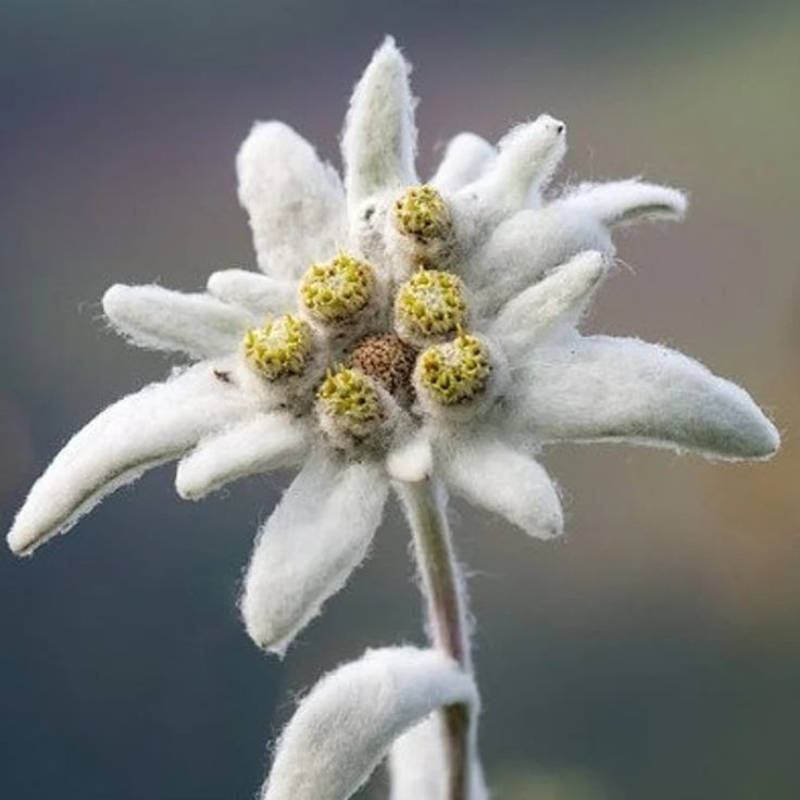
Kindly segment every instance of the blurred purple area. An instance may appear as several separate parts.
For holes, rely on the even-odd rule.
[[[199,289],[212,269],[254,264],[245,219],[235,199],[233,156],[254,119],[285,119],[338,165],[337,139],[350,88],[384,34],[393,33],[414,63],[423,167],[429,171],[449,137],[467,128],[495,140],[513,123],[546,111],[567,121],[570,150],[560,181],[641,175],[688,189],[693,205],[686,224],[631,232],[619,240],[623,268],[603,291],[588,328],[668,343],[747,387],[784,432],[785,448],[770,464],[727,466],[623,447],[575,447],[549,452],[545,462],[564,488],[569,535],[556,545],[529,541],[500,521],[456,503],[458,542],[471,578],[485,709],[483,747],[497,798],[792,800],[800,795],[794,712],[800,702],[800,451],[794,434],[800,422],[800,263],[796,244],[800,149],[800,14],[794,4],[578,2],[324,3],[314,0],[251,3],[8,0],[0,11],[0,367],[0,518],[7,528],[28,486],[65,439],[108,402],[164,373],[169,364],[158,355],[131,351],[103,327],[98,300],[118,280]],[[198,506],[177,502],[167,469],[106,502],[74,532],[25,563],[0,553],[0,681],[0,786],[14,800],[45,798],[192,800],[252,796],[263,774],[266,743],[290,711],[289,691],[308,686],[320,672],[374,644],[421,640],[406,534],[395,510],[379,535],[374,556],[280,665],[256,652],[241,630],[235,606],[238,581],[257,523],[270,511],[287,479],[254,481]]]

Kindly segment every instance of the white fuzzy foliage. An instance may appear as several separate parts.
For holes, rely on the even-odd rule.
[[[293,280],[279,280],[263,274],[240,269],[227,269],[211,273],[207,283],[207,290],[213,296],[225,302],[240,306],[257,317],[261,323],[265,316],[279,315],[295,309],[297,302],[297,283]]]
[[[423,430],[410,438],[405,440],[387,454],[386,467],[390,477],[396,480],[413,483],[427,479],[431,476],[433,469],[433,458],[431,445],[427,432]]]
[[[563,123],[547,115],[541,115],[532,122],[515,127],[499,142],[497,159],[483,177],[463,189],[463,195],[477,200],[480,205],[506,214],[523,208],[529,200],[531,193],[543,189],[552,176],[566,151],[565,127]]]
[[[673,220],[682,219],[686,212],[687,202],[685,195],[676,189],[644,182],[637,179],[630,179],[620,181],[601,183],[583,183],[561,198],[560,202],[569,210],[590,216],[608,227],[620,226],[646,220],[668,219]]]
[[[353,570],[363,561],[382,517],[388,486],[384,471],[378,463],[341,462],[338,458],[318,452],[312,455],[260,532],[246,575],[241,610],[249,634],[258,645],[281,654],[296,635],[320,610],[324,601],[343,587]]]
[[[430,184],[447,193],[457,191],[482,177],[495,162],[497,154],[495,148],[483,138],[470,132],[463,132],[454,137],[448,144],[443,158],[437,170],[430,180]]]
[[[601,252],[610,258],[615,253],[609,232],[601,223],[586,215],[571,212],[557,204],[551,204],[539,209],[527,209],[519,212],[498,226],[484,247],[463,265],[464,277],[482,311],[488,314],[494,313],[507,302],[551,270],[568,261],[582,251],[593,250]]]
[[[437,472],[448,488],[473,504],[499,514],[531,536],[548,540],[563,532],[563,512],[556,487],[544,469],[533,459],[500,440],[485,434],[468,438],[448,438],[435,449]]]
[[[298,464],[308,451],[310,435],[309,426],[284,412],[258,414],[200,442],[194,450],[179,462],[176,479],[176,488],[180,496],[185,499],[197,500],[229,483],[248,476]]]
[[[779,433],[743,388],[716,376],[698,362],[665,347],[627,338],[574,336],[571,340],[535,349],[517,384],[518,396],[510,405],[512,423],[522,427],[537,441],[623,441],[697,452],[706,456],[730,459],[754,459],[770,457],[780,445]]]
[[[344,194],[338,174],[331,166],[320,161],[313,147],[304,139],[283,122],[257,122],[241,147],[236,160],[239,200],[248,213],[259,268],[277,279],[298,278],[312,262],[329,259],[346,238]]]
[[[242,418],[251,408],[246,398],[232,386],[217,380],[209,363],[196,365],[164,383],[152,384],[135,394],[126,397],[104,410],[70,440],[33,486],[8,535],[8,544],[16,554],[28,554],[55,534],[66,531],[109,493],[141,476],[148,469],[180,457],[211,431]]]
[[[485,313],[492,313],[548,272],[583,251],[596,250],[611,258],[615,253],[610,233],[611,228],[622,225],[661,219],[680,219],[686,211],[686,198],[679,190],[632,180],[600,184],[587,184],[539,208],[529,208],[519,212],[497,226],[488,241],[462,264],[462,273],[476,297],[476,301]]]
[[[392,742],[405,731],[441,707],[456,704],[477,704],[476,690],[471,678],[459,669],[456,663],[439,652],[408,647],[400,647],[369,651],[359,660],[341,667],[325,676],[302,702],[279,740],[271,772],[262,790],[262,800],[347,800],[363,785],[383,758]]]
[[[389,767],[391,779],[390,800],[440,800],[446,796],[448,772],[441,715],[436,714],[428,717],[404,733],[395,740],[389,752]],[[487,800],[488,794],[477,752],[473,752],[471,757],[472,773],[466,800]]]
[[[372,196],[416,182],[414,163],[416,148],[416,129],[414,121],[414,103],[409,84],[410,66],[398,49],[393,38],[388,37],[378,49],[354,90],[346,120],[342,140],[342,145],[348,206],[353,209]]]
[[[130,286],[117,284],[107,290],[102,301],[104,312],[116,330],[137,346],[150,349],[181,352],[197,359],[228,355],[235,349],[245,330],[254,323],[254,318],[244,310],[227,304],[204,294],[192,294],[169,290],[157,285]]]
[[[588,251],[575,257],[555,270],[541,281],[528,288],[506,304],[489,327],[490,334],[498,339],[512,362],[521,359],[556,325],[565,323],[575,325],[587,307],[601,281],[608,271],[610,262],[598,251]]]

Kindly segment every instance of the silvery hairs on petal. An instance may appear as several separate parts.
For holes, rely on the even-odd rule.
[[[622,225],[661,220],[680,220],[685,213],[687,202],[683,193],[675,189],[630,179],[616,182],[582,185],[543,204],[537,199],[534,208],[526,208],[509,217],[493,230],[487,242],[466,260],[461,268],[481,308],[486,313],[494,313],[504,304],[552,270],[565,263],[583,251],[595,250],[611,258],[616,253],[611,237],[611,230]]]
[[[527,432],[534,442],[577,441],[621,441],[693,452],[713,458],[733,460],[768,458],[775,453],[781,441],[778,432],[744,389],[714,374],[696,361],[667,348],[633,339],[602,336],[581,337],[577,335],[536,349],[520,372],[523,378],[517,385],[518,394],[509,401],[507,421],[515,430]]]
[[[529,535],[543,540],[559,536],[563,530],[563,513],[557,489],[545,470],[534,459],[499,439],[484,434],[453,438],[443,441],[435,448],[437,472],[448,488],[472,504],[502,516]]]
[[[285,412],[261,413],[211,435],[200,442],[195,449],[179,462],[176,477],[176,490],[183,499],[198,500],[234,481],[253,475],[270,472],[282,468],[296,466],[307,456],[310,446],[311,432],[309,424]]]
[[[246,329],[261,321],[244,309],[228,304],[205,294],[191,294],[166,289],[157,285],[133,286],[118,284],[108,289],[103,298],[103,311],[115,329],[131,343],[143,348],[185,353],[194,359],[218,357],[228,355],[235,351]]]
[[[299,631],[318,614],[324,602],[343,587],[352,572],[365,558],[375,532],[381,521],[389,483],[380,464],[346,463],[321,451],[312,455],[260,532],[247,570],[241,608],[247,631],[258,645],[281,655]]]
[[[8,535],[8,544],[15,553],[28,554],[55,534],[65,532],[107,495],[121,486],[131,482],[153,467],[179,458],[209,432],[243,418],[250,410],[249,402],[232,387],[217,380],[207,363],[201,363],[162,383],[153,384],[109,406],[74,436],[55,458],[32,488]]]
[[[416,129],[414,121],[414,103],[409,84],[410,66],[398,49],[392,37],[388,37],[376,52],[353,92],[342,138],[342,150],[345,167],[348,204],[351,210],[366,199],[390,189],[398,189],[415,182]]]
[[[456,704],[477,705],[477,695],[472,679],[451,660],[439,652],[408,647],[368,651],[360,660],[345,665],[325,676],[301,703],[279,740],[270,774],[262,790],[262,800],[347,800],[364,784],[397,737],[441,707]]]
[[[448,144],[443,159],[428,183],[446,193],[455,192],[481,178],[496,163],[497,151],[491,144],[481,137],[473,133],[463,132],[454,137]]]
[[[345,237],[344,199],[343,190],[338,174],[332,167],[320,161],[313,147],[283,122],[257,122],[241,147],[236,161],[240,201],[248,214],[259,267],[275,279],[299,278],[311,262],[329,258]]]
[[[491,165],[477,181],[463,188],[462,194],[477,201],[480,206],[500,210],[505,214],[524,208],[532,193],[538,192],[546,186],[566,152],[565,124],[545,114],[532,122],[516,126],[498,143],[498,154]]]
[[[209,294],[231,305],[240,306],[245,310],[258,316],[259,322],[266,316],[277,316],[295,310],[297,302],[297,282],[293,279],[278,279],[256,272],[239,269],[226,269],[212,273],[207,280],[207,290]]]

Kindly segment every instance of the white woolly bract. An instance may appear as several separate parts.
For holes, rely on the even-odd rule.
[[[564,206],[579,213],[587,214],[608,227],[620,226],[648,219],[680,219],[686,214],[687,202],[684,193],[672,188],[643,182],[636,179],[629,179],[620,181],[601,183],[583,183],[559,199]]]
[[[391,780],[390,789],[390,800],[440,800],[446,796],[448,773],[441,715],[435,714],[429,716],[397,738],[390,748],[388,761]],[[471,740],[472,751],[470,761],[472,772],[466,800],[487,800],[488,794],[476,748]]]
[[[279,740],[271,772],[261,794],[262,800],[347,800],[363,785],[383,757],[394,739],[440,707],[456,704],[477,702],[475,687],[470,677],[460,670],[455,662],[438,652],[407,647],[368,651],[360,660],[339,668],[322,679],[302,702]]]
[[[313,453],[260,532],[246,575],[241,610],[249,634],[259,646],[281,654],[294,637],[319,611],[324,601],[343,587],[350,574],[363,560],[382,517],[388,486],[382,465],[372,463],[348,463],[322,453]]]
[[[551,270],[566,262],[583,251],[594,250],[611,257],[615,253],[609,232],[602,224],[588,216],[566,210],[556,203],[537,209],[527,209],[519,212],[498,226],[486,244],[463,265],[464,277],[482,311],[488,315],[495,313],[507,302]]]
[[[431,445],[426,431],[421,432],[395,447],[387,454],[386,467],[390,477],[396,480],[413,483],[427,479],[431,476],[433,468],[433,458]]]
[[[207,282],[207,289],[210,294],[222,301],[240,306],[257,316],[258,322],[263,323],[265,317],[282,314],[295,309],[297,302],[297,282],[293,280],[281,280],[259,273],[238,269],[227,269],[212,273]]]
[[[105,496],[117,488],[134,480],[150,468],[180,457],[208,433],[241,418],[251,410],[248,402],[238,389],[217,379],[210,363],[200,363],[166,382],[153,384],[105,409],[69,441],[32,488],[7,537],[10,548],[17,554],[28,554],[53,535],[67,530]]]
[[[499,440],[484,435],[460,438],[450,437],[436,443],[435,452],[437,473],[447,487],[473,504],[499,514],[531,536],[548,540],[563,532],[563,512],[556,487],[544,469],[533,459]]]
[[[237,424],[200,442],[196,448],[179,462],[176,478],[176,488],[181,498],[197,500],[233,481],[252,475],[298,464],[306,454],[309,446],[310,432],[308,424],[299,421],[288,413],[262,413]]]
[[[246,329],[255,323],[254,318],[244,310],[227,304],[204,294],[191,294],[166,289],[157,285],[130,286],[117,284],[107,290],[102,301],[104,312],[115,328],[135,345],[145,348],[186,353],[196,359],[224,356],[233,352]]]
[[[489,142],[473,133],[463,132],[454,137],[448,144],[442,161],[429,183],[444,192],[455,192],[480,178],[494,164],[496,157],[496,150]]]
[[[523,358],[555,325],[563,323],[575,325],[585,310],[601,280],[607,272],[611,263],[598,251],[589,251],[579,255],[557,268],[545,278],[522,292],[504,306],[489,328],[490,334],[498,339],[511,360]]]
[[[387,37],[383,44],[379,47],[354,90],[345,123],[342,145],[348,206],[351,211],[364,200],[387,190],[399,188],[416,182],[414,163],[416,148],[416,130],[414,122],[414,104],[409,85],[410,66],[398,49],[393,38]]]
[[[698,362],[669,349],[634,339],[599,336],[575,338],[536,349],[516,384],[519,394],[509,405],[511,426],[523,428],[537,441],[581,440],[617,440],[694,451],[712,457],[731,459],[767,458],[777,450],[780,441],[778,432],[743,389],[715,375]]]
[[[492,166],[480,180],[464,188],[463,193],[478,200],[481,206],[508,213],[521,209],[529,200],[530,194],[544,188],[566,152],[565,127],[563,123],[547,115],[540,115],[535,121],[515,127],[499,142],[497,157]]]
[[[278,279],[298,278],[313,262],[330,258],[346,236],[346,220],[343,189],[337,173],[331,166],[321,162],[312,146],[283,122],[257,122],[240,149],[236,160],[239,200],[248,213],[259,268]]]

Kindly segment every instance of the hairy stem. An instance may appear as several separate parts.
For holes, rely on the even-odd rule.
[[[429,480],[417,483],[401,485],[399,491],[413,535],[414,549],[427,606],[429,635],[434,646],[453,658],[465,671],[472,672],[472,667],[467,628],[466,603],[461,572],[454,555],[449,526],[446,513],[446,496],[443,489]],[[470,786],[475,765],[470,763],[474,750],[475,722],[473,710],[465,705],[455,705],[441,709],[448,771],[447,800],[469,800]]]

